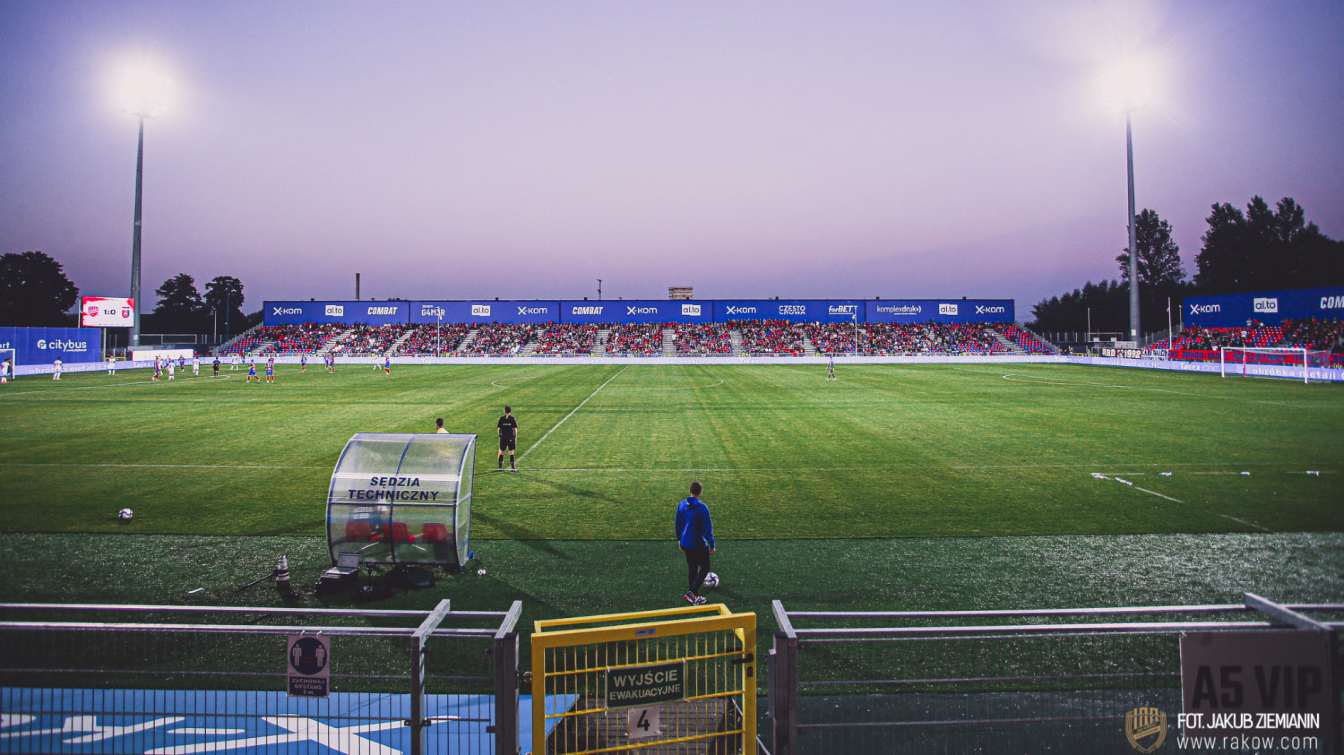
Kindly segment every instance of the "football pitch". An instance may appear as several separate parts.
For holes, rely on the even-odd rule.
[[[422,606],[447,595],[461,608],[494,608],[522,598],[529,618],[674,606],[684,588],[684,566],[672,540],[673,507],[693,479],[703,482],[721,545],[714,567],[725,579],[717,598],[766,618],[771,597],[800,608],[894,609],[989,608],[1235,600],[1247,589],[1285,600],[1339,599],[1344,593],[1344,394],[1340,386],[1062,365],[841,365],[832,384],[821,366],[524,365],[398,366],[390,378],[366,365],[345,364],[335,373],[281,365],[276,385],[245,385],[242,372],[152,384],[143,371],[23,379],[0,390],[0,537],[12,559],[3,600],[271,603],[277,598],[264,588],[235,596],[234,588],[269,569],[278,553],[289,553],[297,585],[307,587],[328,564],[323,529],[329,474],[345,441],[355,432],[430,432],[440,416],[450,431],[479,434],[472,534],[487,575],[464,574],[391,600],[397,607]],[[495,423],[507,402],[520,422],[519,474],[495,472]],[[120,524],[113,514],[124,505],[135,509],[135,521]]]

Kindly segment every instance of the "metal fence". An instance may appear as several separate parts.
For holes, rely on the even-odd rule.
[[[518,601],[507,611],[452,611],[446,599],[430,611],[122,605],[0,604],[0,752],[119,752],[190,753],[266,748],[292,752],[411,753],[518,753],[518,640],[515,627],[522,609]],[[329,694],[315,698],[289,694],[289,638],[325,638],[323,665],[329,670]]]
[[[742,754],[756,752],[755,613],[734,613],[721,604],[537,622],[531,640],[532,700],[546,702],[533,707],[533,752],[538,753],[597,753],[630,752]]]
[[[769,659],[769,718],[775,755],[866,753],[1134,753],[1124,734],[1125,712],[1142,706],[1173,712],[1182,710],[1179,640],[1183,633],[1280,630],[1287,626],[1332,633],[1336,680],[1341,678],[1338,632],[1344,623],[1318,622],[1304,613],[1341,613],[1344,604],[1276,604],[1248,593],[1245,604],[988,611],[789,611],[777,600],[772,607],[778,626]],[[1317,747],[1300,752],[1338,752],[1339,730],[1326,728]]]

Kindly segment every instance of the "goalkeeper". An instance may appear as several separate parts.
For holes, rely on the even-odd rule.
[[[682,598],[692,605],[702,605],[708,601],[698,593],[710,569],[710,558],[716,551],[716,543],[709,509],[698,497],[702,491],[701,482],[693,481],[690,486],[690,495],[678,503],[675,520],[676,535],[688,565],[688,590]]]

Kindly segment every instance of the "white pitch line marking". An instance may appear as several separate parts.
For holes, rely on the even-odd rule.
[[[43,394],[49,396],[57,396],[53,391],[58,390],[62,392],[81,390],[103,389],[112,387],[145,386],[156,385],[154,381],[147,379],[130,382],[123,382],[98,385],[84,385],[65,387],[49,390],[31,390],[15,392],[6,392],[0,391],[0,397]],[[228,379],[231,375],[221,375],[217,377],[212,376],[184,377],[180,379],[184,382],[190,380],[221,380]],[[170,382],[165,379],[159,382],[166,385]]]
[[[603,389],[625,371],[630,365],[626,365],[605,382],[599,386],[565,416],[554,425],[537,441],[526,449],[517,459],[523,461],[534,449],[538,447],[557,429],[576,413]]]
[[[1249,521],[1228,515],[1224,514],[1219,514],[1220,517],[1248,526],[1258,529],[1265,532],[1273,532],[1270,529]]]
[[[269,465],[251,464],[183,464],[161,463],[87,463],[71,462],[53,463],[31,462],[0,462],[0,467],[52,467],[130,469],[142,468],[153,469],[268,469],[276,470],[291,469],[320,469],[329,470],[330,466]]]

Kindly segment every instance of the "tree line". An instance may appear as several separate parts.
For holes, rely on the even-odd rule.
[[[247,315],[242,308],[245,301],[244,284],[235,276],[217,276],[206,283],[204,294],[199,291],[194,278],[185,272],[169,278],[155,290],[158,302],[152,311],[144,312],[144,301],[136,304],[142,308],[142,331],[165,333],[213,333],[217,325],[220,336],[226,336],[244,330],[260,320],[260,311]],[[77,304],[80,291],[66,274],[61,263],[42,251],[0,254],[0,324],[23,326],[69,326],[78,324]]]
[[[1170,223],[1150,208],[1136,214],[1136,239],[1141,319],[1146,332],[1160,331],[1166,325],[1168,297],[1173,304],[1172,321],[1180,322],[1179,312],[1175,309],[1186,296],[1280,289],[1306,288],[1344,284],[1344,242],[1332,240],[1306,219],[1304,209],[1291,197],[1282,198],[1272,207],[1259,195],[1252,198],[1243,211],[1229,203],[1214,203],[1207,218],[1193,278],[1187,278]],[[1085,283],[1081,288],[1040,301],[1033,307],[1034,329],[1048,332],[1085,330],[1090,309],[1092,332],[1128,332],[1129,249],[1125,247],[1115,259],[1120,269],[1120,279]]]

